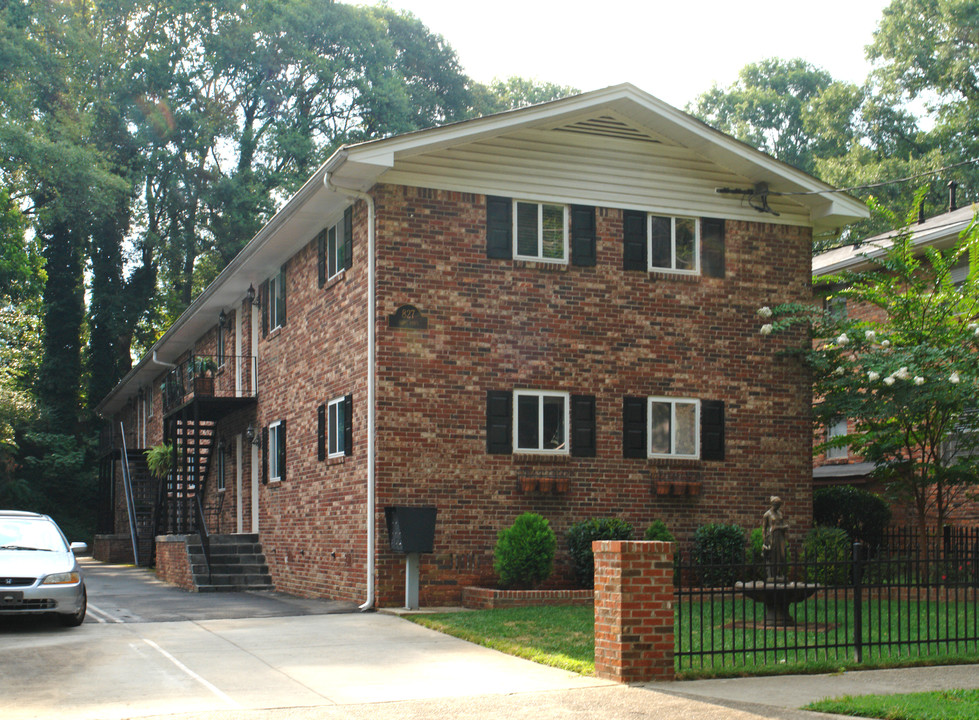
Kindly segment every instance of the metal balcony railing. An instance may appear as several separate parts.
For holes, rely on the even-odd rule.
[[[222,364],[214,356],[192,355],[168,372],[161,387],[164,414],[195,400],[205,399],[250,398],[257,397],[257,358],[253,356],[224,356]]]

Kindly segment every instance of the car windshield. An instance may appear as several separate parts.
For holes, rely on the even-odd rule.
[[[62,552],[67,550],[64,539],[56,527],[50,522],[44,520],[28,519],[0,518],[0,550],[38,550]]]

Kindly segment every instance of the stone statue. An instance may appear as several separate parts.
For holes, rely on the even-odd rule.
[[[786,535],[788,525],[782,513],[782,500],[776,496],[771,496],[770,501],[771,507],[766,511],[763,517],[763,552],[766,562],[767,581],[786,580],[786,562],[787,548]]]

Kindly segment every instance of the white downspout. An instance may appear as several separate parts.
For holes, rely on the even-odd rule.
[[[152,357],[152,362],[163,367],[167,367],[172,369],[177,367],[177,365],[173,363],[158,360],[157,355],[157,350],[153,350]]]
[[[373,198],[366,192],[334,185],[328,173],[323,176],[326,187],[333,192],[342,193],[365,201],[368,212],[368,247],[367,251],[368,261],[368,347],[367,392],[367,599],[358,609],[365,611],[372,609],[375,595],[375,500],[375,400],[374,396],[375,356],[375,322],[376,306],[374,252],[375,232],[375,210]]]

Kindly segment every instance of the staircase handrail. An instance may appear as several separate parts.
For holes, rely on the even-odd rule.
[[[130,529],[131,538],[133,547],[134,564],[139,566],[138,538],[136,529],[135,502],[132,485],[125,435],[124,424],[120,421],[122,452],[121,451],[122,471],[127,507],[127,513]]]
[[[210,557],[210,535],[205,521],[201,497],[203,493],[200,488],[195,494],[195,499],[194,506],[198,531],[201,542],[202,552],[207,570],[208,576],[208,582],[211,583],[212,577],[212,573]]]

